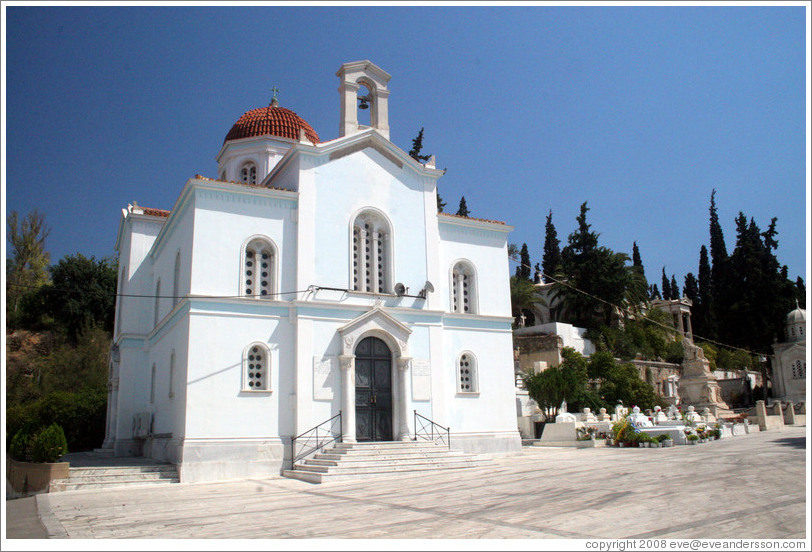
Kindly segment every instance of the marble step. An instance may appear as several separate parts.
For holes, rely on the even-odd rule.
[[[164,465],[123,466],[76,467],[70,467],[70,477],[99,476],[124,476],[130,474],[161,474],[163,473],[176,474],[176,466],[169,464]]]
[[[433,458],[451,456],[460,456],[464,454],[460,451],[450,451],[445,450],[441,451],[400,451],[382,452],[378,454],[349,454],[334,452],[317,453],[313,457],[314,459],[331,460],[353,462],[368,460],[379,460],[383,461],[401,459],[428,458]]]
[[[468,461],[445,464],[429,463],[402,466],[375,466],[367,468],[358,468],[345,471],[338,471],[333,467],[322,467],[318,466],[299,468],[292,470],[283,470],[284,477],[297,479],[313,483],[318,483],[394,475],[403,475],[448,469],[461,470],[488,466],[489,462],[477,461]],[[316,468],[327,468],[322,470]]]
[[[473,457],[459,454],[461,455],[438,456],[426,457],[414,457],[404,458],[400,457],[375,459],[366,458],[340,459],[322,459],[318,458],[308,459],[302,464],[297,464],[297,470],[299,466],[309,467],[312,466],[335,466],[341,469],[353,469],[373,466],[382,468],[428,464],[450,464],[462,462],[483,462],[482,460]]]
[[[50,492],[92,490],[109,489],[123,487],[127,487],[174,484],[179,483],[178,477],[172,478],[150,479],[119,479],[111,481],[95,482],[75,482],[70,479],[54,480],[51,483]]]

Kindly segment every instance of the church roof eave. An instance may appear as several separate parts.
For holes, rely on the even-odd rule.
[[[392,157],[401,164],[408,166],[419,174],[436,180],[444,175],[445,171],[439,169],[428,167],[410,157],[407,153],[391,142],[374,129],[370,128],[360,132],[317,144],[299,142],[295,143],[276,165],[262,182],[263,186],[270,184],[277,175],[284,171],[291,162],[299,155],[320,156],[327,155],[337,158],[343,152],[349,150],[356,151],[370,147],[377,150],[387,157]]]

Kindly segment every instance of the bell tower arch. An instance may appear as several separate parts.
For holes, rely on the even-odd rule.
[[[389,136],[388,113],[388,99],[389,93],[387,86],[391,76],[380,68],[368,60],[344,63],[336,73],[341,82],[339,87],[341,116],[339,133],[341,137],[354,134],[369,128],[358,124],[358,109],[370,109],[370,127],[377,131],[388,140]],[[369,90],[369,94],[359,97],[359,91],[362,86]]]

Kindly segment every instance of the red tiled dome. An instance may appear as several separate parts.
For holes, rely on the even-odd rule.
[[[232,127],[225,138],[224,142],[237,139],[266,135],[271,135],[299,141],[299,129],[304,129],[307,139],[315,144],[320,142],[319,136],[307,122],[291,110],[273,104],[268,106],[251,110],[243,114]]]

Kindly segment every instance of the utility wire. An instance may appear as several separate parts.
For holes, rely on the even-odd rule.
[[[255,297],[258,296],[236,295],[184,295],[180,296],[172,295],[132,294],[118,293],[108,293],[106,292],[102,294],[106,296],[117,297],[153,298],[175,298],[180,299],[188,297],[193,298],[221,299]],[[62,293],[79,294],[89,293],[89,290],[83,290],[48,287],[49,290]],[[305,290],[270,293],[259,297],[266,297],[305,293],[312,290],[308,289]],[[38,286],[8,283],[8,285],[21,288],[38,289],[45,286]]]
[[[636,313],[627,308],[616,305],[608,301],[577,288],[565,281],[559,280],[540,271],[537,272],[544,277],[545,281],[550,280],[554,283],[568,287],[576,292],[617,309],[622,313],[628,316],[632,316]],[[751,355],[761,357],[761,353],[754,352],[747,349],[726,344],[697,334],[692,332],[694,338],[699,338],[699,340],[704,341],[723,347],[744,352]],[[647,318],[646,322],[663,328],[670,331],[679,331],[672,327],[667,325]],[[536,268],[523,264],[516,254],[508,257],[520,266],[534,270]]]

